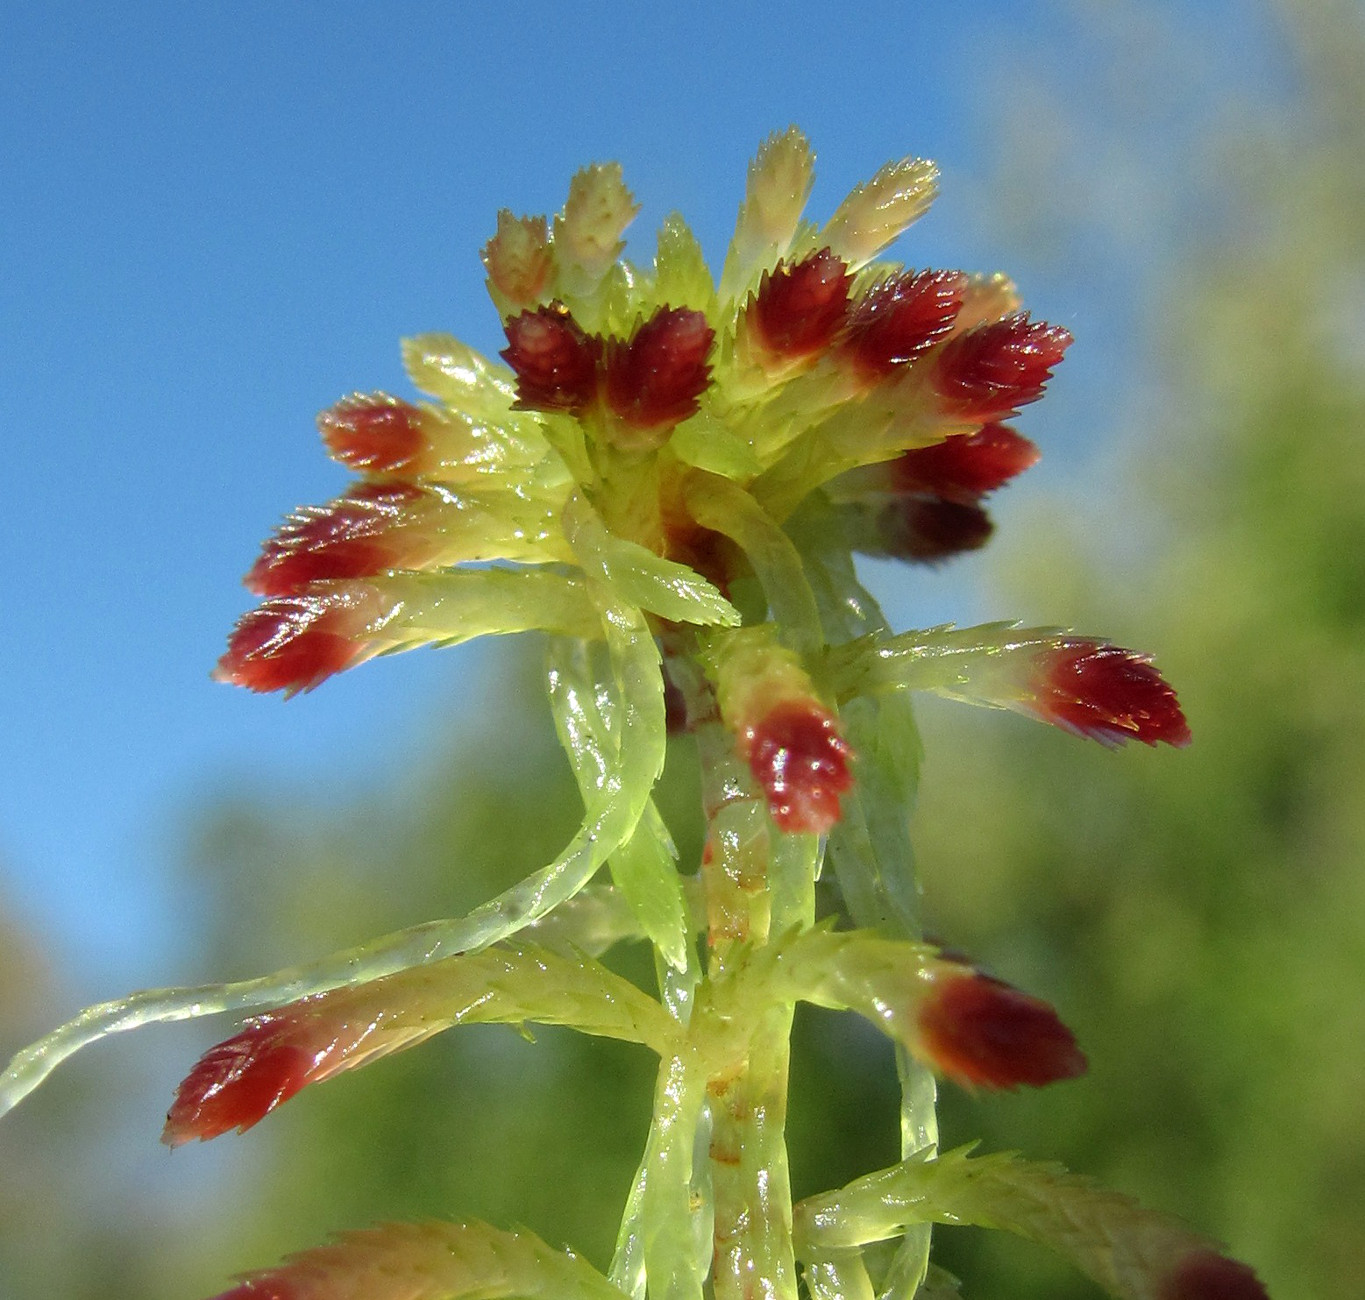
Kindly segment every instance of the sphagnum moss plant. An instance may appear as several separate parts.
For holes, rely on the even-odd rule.
[[[1001,1227],[1060,1250],[1113,1295],[1133,1300],[1249,1300],[1266,1294],[1252,1272],[1185,1227],[1046,1163],[936,1149],[935,1075],[971,1089],[1043,1085],[1082,1074],[1086,1061],[1051,1007],[923,941],[907,826],[919,758],[910,691],[1012,709],[1110,745],[1189,740],[1175,695],[1145,658],[1092,637],[1006,624],[893,633],[855,575],[853,552],[933,563],[984,543],[992,527],[981,501],[1036,459],[1036,448],[1003,421],[1038,397],[1071,336],[1025,315],[1007,278],[899,268],[876,258],[931,202],[936,169],[920,159],[892,163],[850,194],[821,228],[802,220],[814,158],[796,129],[770,137],[757,155],[718,284],[682,219],[665,220],[651,268],[619,260],[634,204],[615,165],[585,168],[553,221],[502,214],[482,256],[508,341],[500,367],[444,334],[405,343],[407,373],[430,404],[379,393],[348,396],[319,418],[328,451],[361,479],[339,500],[289,517],[246,579],[263,601],[235,629],[217,676],[258,691],[301,692],[375,654],[534,629],[547,635],[549,703],[586,806],[580,829],[556,860],[463,918],[433,922],[312,964],[244,983],[147,992],[91,1009],[15,1059],[2,1084],[7,1109],[83,1043],[146,1023],[249,1008],[258,1014],[199,1061],[175,1094],[163,1138],[172,1145],[248,1128],[304,1087],[467,1022],[539,1022],[644,1044],[660,1058],[652,1124],[607,1274],[525,1232],[453,1221],[360,1230],[239,1283],[232,1300],[451,1300],[465,1296],[694,1300],[901,1300],[957,1295],[957,1282],[928,1262],[933,1222]],[[798,1000],[863,1014],[895,1042],[902,1094],[900,1163],[793,1206],[783,1142],[791,1021]],[[700,757],[706,835],[701,862],[681,864],[653,800],[669,731],[690,736]],[[596,959],[615,942],[653,944],[657,998],[610,972]],[[843,901],[842,914],[816,921],[815,883],[828,865]]]

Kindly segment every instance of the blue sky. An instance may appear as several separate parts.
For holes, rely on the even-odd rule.
[[[1107,417],[1135,366],[1133,309],[1203,209],[1185,145],[1209,111],[1236,112],[1238,86],[1266,84],[1265,35],[1242,4],[1205,4],[1128,25],[1084,4],[1025,7],[1000,1],[972,6],[864,4],[835,19],[826,5],[466,4],[0,5],[0,413],[10,486],[0,552],[5,633],[0,643],[0,906],[44,933],[74,998],[174,978],[182,923],[169,882],[189,811],[234,788],[335,795],[401,774],[476,698],[479,651],[416,654],[366,667],[288,704],[212,684],[207,674],[248,597],[239,582],[262,539],[289,508],[335,495],[344,478],[322,455],[313,415],[352,389],[407,391],[396,351],[400,335],[444,328],[491,352],[501,340],[476,257],[500,207],[553,212],[582,163],[616,157],[644,207],[633,232],[644,257],[659,219],[675,207],[690,218],[713,259],[722,253],[756,142],[792,121],[808,131],[820,158],[812,210],[821,214],[884,161],[910,153],[936,158],[943,171],[943,198],[900,250],[906,262],[1014,272],[1038,314],[1072,328],[1080,340],[1045,404],[1024,425],[1052,457],[1042,477],[1101,460],[1093,431],[1134,421]],[[971,569],[920,596],[936,617],[974,617]],[[1069,161],[1073,146],[1109,154]]]

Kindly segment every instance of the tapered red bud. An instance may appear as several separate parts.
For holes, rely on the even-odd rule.
[[[1210,1249],[1200,1249],[1187,1254],[1160,1283],[1155,1300],[1269,1300],[1268,1292],[1249,1266],[1221,1255]]]
[[[259,595],[276,596],[295,593],[312,581],[372,576],[404,564],[413,539],[403,534],[421,531],[422,520],[416,511],[426,494],[413,484],[365,484],[326,506],[304,508],[291,517],[265,545],[262,554],[245,579],[248,589]]]
[[[358,472],[381,474],[400,474],[414,472],[429,438],[423,427],[432,417],[417,406],[384,393],[357,394],[345,398],[317,417],[318,428],[331,455],[341,463]]]
[[[917,359],[948,334],[960,308],[968,277],[957,271],[922,272],[897,275],[875,283],[852,304],[840,345],[861,373],[870,377],[880,377]]]
[[[267,1277],[245,1281],[226,1292],[221,1293],[211,1300],[310,1300],[310,1293],[301,1289],[293,1280]]]
[[[368,653],[363,634],[379,611],[377,602],[357,592],[330,590],[270,600],[243,616],[229,638],[228,648],[214,672],[215,679],[264,693],[282,690],[290,695],[312,689],[327,678],[353,665]]]
[[[533,307],[544,297],[552,275],[553,261],[549,243],[546,219],[542,216],[518,218],[505,209],[498,213],[496,233],[483,248],[481,256],[488,273],[488,285],[501,312]]]
[[[1042,720],[1113,746],[1134,738],[1151,746],[1163,742],[1179,748],[1190,743],[1190,732],[1175,693],[1145,656],[1111,645],[1085,640],[1067,642],[1038,656],[1022,708]]]
[[[788,267],[783,263],[764,275],[758,289],[746,308],[744,326],[750,340],[769,356],[786,361],[809,357],[825,348],[842,325],[846,314],[851,279],[845,262],[825,248]]]
[[[977,504],[966,504],[927,495],[907,494],[888,502],[877,515],[875,541],[870,549],[881,555],[919,563],[934,564],[983,547],[991,537],[994,527],[987,512]]]
[[[1073,336],[1064,328],[1031,321],[1025,313],[986,324],[952,338],[938,355],[932,378],[946,413],[958,419],[994,420],[1040,397],[1054,367],[1059,363]]]
[[[777,704],[741,736],[741,749],[753,775],[765,792],[770,816],[782,832],[823,834],[839,820],[839,798],[853,784],[849,763],[851,749],[841,735],[836,718],[812,699],[787,699]]]
[[[715,337],[702,312],[662,307],[643,323],[628,342],[613,341],[607,345],[605,360],[607,407],[621,422],[635,430],[669,429],[698,410],[698,399],[708,386],[710,371],[707,359]]]
[[[977,972],[939,980],[919,1008],[918,1019],[921,1052],[939,1073],[964,1086],[1012,1089],[1020,1085],[1038,1086],[1083,1075],[1088,1065],[1072,1035],[1048,1003],[1027,995],[1002,982]]]
[[[1037,446],[1006,425],[991,422],[974,433],[951,436],[936,444],[907,451],[889,465],[894,490],[930,493],[947,501],[972,504],[1036,463],[1041,458]]]
[[[590,405],[597,392],[601,339],[586,334],[563,306],[546,306],[522,313],[505,323],[505,331],[510,345],[500,353],[517,377],[517,406],[525,409],[578,412]]]
[[[244,1031],[207,1051],[179,1087],[167,1117],[161,1140],[175,1147],[193,1139],[208,1140],[235,1129],[243,1133],[309,1083],[317,1045],[291,1041],[278,1019],[266,1016],[250,1023]]]

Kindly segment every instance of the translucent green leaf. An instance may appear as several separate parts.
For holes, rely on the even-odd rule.
[[[579,1256],[549,1246],[524,1228],[509,1233],[477,1223],[388,1224],[344,1235],[333,1244],[294,1255],[280,1267],[248,1275],[241,1285],[220,1300],[252,1300],[256,1297],[287,1296],[294,1300],[460,1300],[620,1300],[623,1294]]]
[[[1118,1300],[1160,1300],[1165,1281],[1185,1259],[1218,1252],[1214,1246],[1174,1218],[1144,1209],[1130,1198],[1105,1189],[1054,1164],[1026,1161],[1012,1152],[970,1159],[970,1145],[936,1158],[917,1157],[857,1180],[839,1191],[803,1201],[794,1208],[798,1241],[816,1252],[861,1245],[897,1234],[905,1225],[918,1222],[965,1223],[1009,1231],[1059,1252]]]
[[[689,922],[671,838],[651,798],[633,836],[611,856],[609,867],[622,896],[626,899],[639,926],[676,969],[682,970],[689,964]],[[549,694],[556,727],[586,800],[590,789],[604,781],[610,768],[618,761],[619,741],[602,706],[612,698],[594,679],[588,648],[580,642],[552,641],[549,650]]]

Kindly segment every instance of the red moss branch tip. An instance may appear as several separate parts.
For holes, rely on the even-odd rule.
[[[772,708],[757,725],[745,730],[743,742],[744,756],[756,781],[765,791],[769,814],[780,830],[789,833],[825,833],[840,819],[839,797],[852,786],[850,766],[851,749],[841,735],[834,715],[812,700],[788,700]]]
[[[1037,446],[1008,426],[998,423],[988,423],[974,433],[951,436],[936,444],[907,451],[890,464],[892,482],[896,490],[929,493],[949,501],[965,504],[974,504],[1037,462],[1041,456]]]
[[[1155,1300],[1269,1300],[1268,1292],[1249,1266],[1221,1255],[1209,1248],[1187,1254],[1161,1282]]]
[[[292,1021],[266,1016],[251,1021],[241,1033],[211,1048],[180,1085],[166,1120],[161,1140],[173,1147],[195,1139],[206,1141],[234,1129],[244,1133],[309,1082],[318,1053],[291,1039],[296,1028]]]
[[[229,638],[228,647],[213,673],[215,679],[263,693],[281,690],[290,695],[313,689],[327,678],[355,664],[366,654],[364,634],[368,621],[356,594],[334,589],[324,593],[312,593],[270,600],[243,616]]]
[[[698,399],[709,384],[710,368],[707,359],[715,337],[702,312],[662,307],[640,326],[628,342],[612,341],[606,345],[606,405],[616,417],[633,428],[643,430],[670,427],[698,411]]]
[[[781,262],[771,271],[765,273],[746,311],[747,326],[767,353],[785,360],[794,360],[813,355],[825,348],[845,321],[851,279],[844,261],[825,248],[790,266]]]
[[[264,545],[261,556],[245,578],[247,588],[262,597],[292,595],[316,580],[370,577],[407,563],[403,533],[423,531],[414,509],[425,497],[422,489],[409,483],[362,484],[329,505],[298,510]]]
[[[921,357],[948,333],[961,308],[968,277],[958,271],[927,271],[894,275],[871,286],[851,307],[840,344],[862,374],[879,378]]]
[[[1072,335],[1064,328],[1031,321],[1025,313],[974,328],[950,340],[938,355],[932,380],[947,413],[961,419],[986,420],[996,419],[1040,397],[1053,370],[1072,341]]]
[[[992,535],[994,526],[985,510],[976,504],[963,504],[931,496],[908,495],[887,503],[878,516],[878,533],[883,553],[890,557],[925,564],[934,564],[983,547]]]
[[[1180,748],[1190,743],[1190,731],[1174,691],[1145,656],[1118,647],[1087,640],[1070,642],[1042,655],[1031,686],[1032,696],[1025,707],[1041,720],[1112,746],[1134,739],[1149,745],[1164,743]]]
[[[531,410],[581,412],[593,402],[598,389],[598,367],[603,347],[600,337],[586,334],[563,306],[552,305],[525,312],[507,321],[504,329],[510,345],[500,353],[517,376],[517,406]]]
[[[1012,1089],[1022,1084],[1036,1087],[1085,1074],[1087,1063],[1072,1034],[1049,1004],[979,972],[943,979],[920,1006],[918,1022],[922,1052],[937,1072],[963,1086]]]
[[[422,426],[425,417],[421,409],[400,399],[381,393],[353,394],[320,414],[317,419],[319,430],[332,456],[356,472],[380,474],[414,474],[428,440]]]

